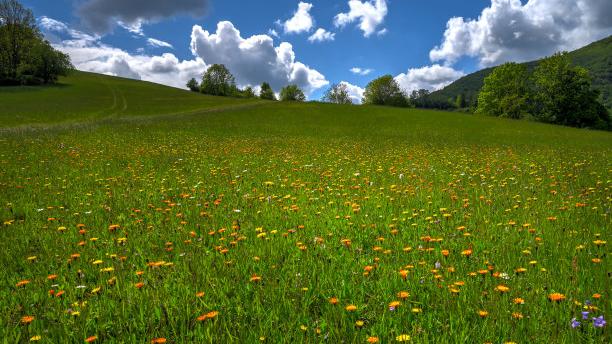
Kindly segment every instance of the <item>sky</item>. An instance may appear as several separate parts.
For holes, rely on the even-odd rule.
[[[382,75],[392,75],[405,92],[423,88],[436,90],[471,72],[510,61],[523,62],[547,56],[562,50],[573,50],[612,34],[612,0],[305,0],[21,0],[24,5],[31,8],[45,37],[58,49],[68,53],[77,69],[155,82],[182,88],[191,77],[200,78],[210,64],[223,63],[233,73],[239,87],[256,86],[268,81],[275,91],[288,84],[298,84],[311,100],[319,99],[327,88],[336,83],[346,84],[355,102],[359,102],[368,82]]]

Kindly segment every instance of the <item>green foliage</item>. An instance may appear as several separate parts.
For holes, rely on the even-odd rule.
[[[267,82],[263,82],[261,86],[260,94],[260,98],[262,99],[269,100],[276,100],[276,96],[275,96],[274,92],[271,87]]]
[[[610,120],[607,112],[602,111],[602,105],[598,103],[599,92],[591,88],[591,80],[587,70],[581,67],[573,67],[567,53],[559,53],[542,60],[533,73],[535,88],[536,117],[541,121],[577,127],[588,127],[607,128]]]
[[[351,104],[353,103],[349,93],[347,85],[343,83],[339,84],[334,84],[327,90],[322,98],[322,101],[331,103],[340,104]]]
[[[517,63],[506,63],[494,69],[492,73],[485,78],[483,87],[479,95],[477,113],[488,115],[518,119],[522,118],[529,114],[530,110],[530,104],[529,102],[531,94],[528,82],[529,78],[529,74],[525,66]]]
[[[283,101],[298,101],[303,102],[306,98],[302,90],[296,85],[289,85],[287,86],[282,88],[280,94],[280,100]]]
[[[592,87],[601,92],[600,98],[602,103],[609,109],[612,110],[612,35],[604,39],[577,50],[569,53],[568,55],[574,65],[580,66],[588,70],[592,80]],[[441,90],[432,93],[431,98],[437,100],[442,103],[447,101],[448,98],[456,99],[457,95],[464,94],[467,104],[475,104],[479,93],[484,83],[484,80],[495,68],[487,68],[468,75],[459,79]],[[538,61],[523,63],[529,71],[533,71],[537,65]]]
[[[192,91],[193,92],[200,92],[200,86],[196,79],[194,78],[193,78],[189,80],[186,85],[188,89]]]
[[[66,76],[73,68],[68,55],[55,50],[47,41],[43,40],[42,36],[36,25],[32,11],[24,7],[17,0],[0,0],[0,85],[31,84],[45,84],[57,82],[58,76]]]
[[[217,96],[234,96],[236,93],[235,78],[223,64],[214,64],[208,68],[203,77],[201,88],[201,92],[205,94]]]
[[[252,87],[248,86],[250,87],[246,87],[242,92],[242,96],[245,98],[256,98],[256,96],[252,88]]]
[[[391,75],[386,75],[370,82],[365,89],[363,103],[371,105],[382,105],[400,107],[405,107],[409,105],[407,98],[403,91],[400,88],[398,84]]]

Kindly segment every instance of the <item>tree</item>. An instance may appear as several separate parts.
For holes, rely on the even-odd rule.
[[[595,127],[599,128],[608,127],[610,122],[609,114],[598,101],[599,93],[591,87],[591,80],[587,70],[581,67],[572,66],[568,54],[564,52],[556,54],[540,61],[533,73],[537,106],[536,111],[536,117],[541,121],[579,127]]]
[[[36,26],[36,22],[32,11],[24,7],[17,0],[0,0],[0,50],[2,64],[0,66],[2,74],[9,78],[16,79],[18,70],[33,41],[37,39],[41,40],[41,34]]]
[[[372,81],[368,84],[364,93],[363,104],[395,106],[404,107],[409,105],[408,101],[405,94],[400,88],[398,84],[391,75],[386,75]]]
[[[246,98],[255,98],[256,96],[252,88],[252,87],[248,86],[250,87],[246,87],[242,92],[242,96]]]
[[[276,100],[275,94],[274,93],[271,87],[267,82],[263,82],[261,86],[260,94],[260,98],[262,99],[271,100]]]
[[[190,91],[191,90],[193,92],[200,92],[200,86],[195,78],[193,78],[189,80],[186,85]]]
[[[340,104],[351,104],[353,103],[349,93],[347,85],[344,82],[339,84],[334,84],[327,90],[325,94],[322,98],[322,101],[331,103]]]
[[[528,82],[529,78],[529,74],[525,65],[514,63],[506,63],[495,68],[491,74],[484,79],[484,84],[478,98],[478,107],[476,112],[482,114],[518,119],[522,118],[529,114],[530,110],[530,98],[531,94]]]
[[[294,85],[289,85],[281,89],[280,96],[281,101],[297,101],[301,102],[306,100],[305,96],[303,92],[298,86],[293,84]]]
[[[235,80],[233,76],[223,64],[214,64],[208,68],[203,77],[201,88],[201,92],[205,94],[219,96],[232,96],[235,92]]]
[[[67,75],[73,67],[68,56],[54,49],[42,36],[36,25],[32,11],[24,7],[17,0],[0,0],[0,85],[55,83],[60,75]]]

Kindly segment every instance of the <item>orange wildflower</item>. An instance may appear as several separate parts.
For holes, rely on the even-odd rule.
[[[558,302],[562,301],[566,299],[566,296],[560,293],[553,293],[548,296],[549,301]]]

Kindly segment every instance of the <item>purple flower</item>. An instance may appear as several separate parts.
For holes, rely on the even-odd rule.
[[[390,311],[395,311],[395,307],[391,306],[389,308]]]
[[[603,315],[600,315],[602,316],[592,318],[593,322],[593,326],[596,327],[601,328],[605,326],[606,324],[606,322]]]
[[[582,313],[581,311],[582,317],[583,320],[587,320],[588,318],[589,312],[587,311],[583,311]]]
[[[577,318],[573,318],[571,321],[571,326],[572,328],[576,328],[580,326],[581,324],[580,322],[575,319]]]

